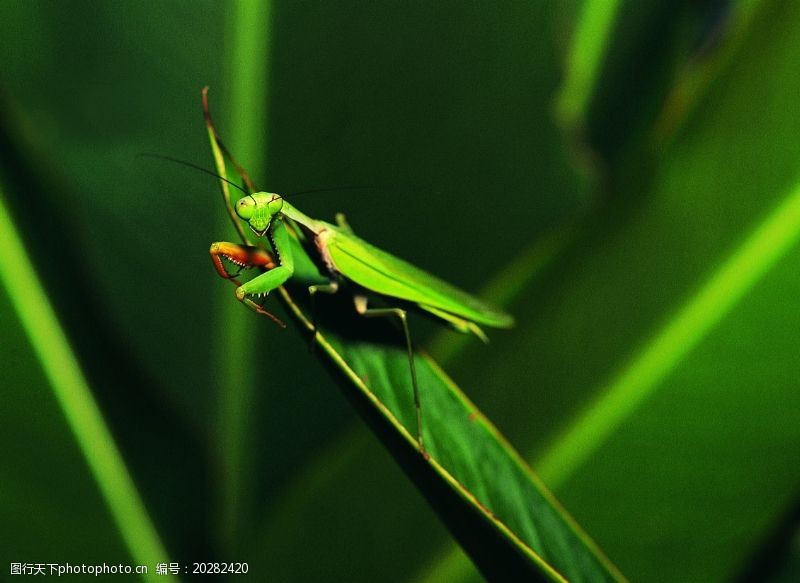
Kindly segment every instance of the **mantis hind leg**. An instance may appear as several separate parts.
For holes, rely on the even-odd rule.
[[[407,320],[407,311],[399,308],[368,308],[368,301],[366,296],[360,295],[356,295],[354,299],[355,308],[359,315],[367,317],[396,316],[400,322],[404,333],[411,376],[416,413],[417,435],[418,448],[425,458],[429,458],[429,454],[425,450],[423,442],[423,430],[420,397],[417,379],[414,352],[408,325]]]
[[[452,328],[457,331],[463,333],[472,333],[485,343],[489,343],[489,339],[479,326],[473,322],[459,317],[434,307],[419,304],[419,308],[428,312],[449,323]]]

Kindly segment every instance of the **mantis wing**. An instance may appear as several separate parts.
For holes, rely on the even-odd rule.
[[[424,306],[428,306],[476,323],[499,328],[512,327],[514,319],[504,312],[488,305],[482,301],[413,265],[386,252],[351,234],[329,225],[330,235],[327,239],[325,249],[336,270],[362,287],[383,295],[395,297]]]

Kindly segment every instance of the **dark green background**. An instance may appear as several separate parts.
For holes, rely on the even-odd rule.
[[[253,63],[235,62],[233,2],[99,3],[3,2],[0,7],[0,186],[36,266],[165,543],[174,561],[247,561],[256,580],[467,580],[477,576],[455,553],[447,533],[393,462],[361,425],[299,336],[261,322],[241,324],[230,287],[216,277],[206,253],[210,241],[233,238],[212,178],[136,154],[153,151],[212,167],[199,104],[200,89],[208,84],[220,131],[264,122],[265,151],[243,160],[259,186],[275,192],[364,184],[383,190],[309,195],[296,204],[321,219],[343,210],[360,236],[472,291],[494,282],[520,325],[511,332],[493,332],[491,345],[448,346],[454,337],[435,343],[450,373],[535,467],[571,418],[634,359],[800,181],[800,11],[793,2],[650,2],[621,7],[583,122],[558,126],[554,104],[582,2],[275,2],[266,35],[270,58],[252,60],[268,68],[257,114],[232,109],[237,84]],[[800,484],[800,276],[797,247],[784,255],[665,377],[555,493],[625,574],[635,580],[718,581],[780,562]],[[0,562],[131,562],[4,292],[0,294],[0,453]],[[242,369],[247,414],[239,418],[243,457],[231,464],[221,403]],[[510,265],[555,228],[565,242],[544,270]],[[238,357],[227,348],[236,337],[254,348]],[[423,322],[412,322],[422,339],[434,332]],[[514,276],[524,285],[509,293]]]

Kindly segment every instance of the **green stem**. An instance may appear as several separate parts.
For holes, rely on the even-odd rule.
[[[585,117],[587,108],[596,88],[597,79],[608,49],[609,41],[619,10],[619,0],[585,0],[572,36],[565,69],[565,78],[556,101],[556,110],[559,121],[567,128],[573,128],[581,124]]]
[[[221,468],[220,513],[220,534],[224,547],[230,548],[240,527],[241,510],[247,503],[243,481],[244,470],[247,466],[245,437],[249,434],[250,408],[254,387],[252,367],[241,365],[255,355],[252,339],[256,324],[251,314],[235,301],[229,286],[219,286],[217,333],[218,342],[216,351],[219,376],[219,424],[218,428]],[[236,4],[228,35],[233,43],[228,61],[230,74],[229,81],[231,100],[225,106],[230,147],[246,167],[260,167],[265,159],[268,96],[267,91],[267,72],[269,60],[270,2],[266,0],[239,0]],[[228,214],[220,214],[219,232],[226,232],[230,227]]]
[[[148,514],[145,506],[84,376],[79,363],[59,322],[56,314],[40,281],[7,209],[0,188],[0,247],[5,253],[0,265],[0,281],[4,286],[59,405],[127,547],[137,564],[148,565],[152,571],[156,563],[168,561],[169,557]],[[157,576],[153,571],[142,577],[148,581],[177,581],[173,576]]]
[[[553,489],[558,489],[589,458],[596,452],[641,403],[651,395],[661,382],[714,328],[764,276],[774,264],[800,240],[800,182],[787,195],[781,203],[749,236],[687,301],[680,307],[672,318],[642,346],[638,353],[617,375],[612,381],[598,391],[596,400],[572,421],[534,466],[544,481]]]

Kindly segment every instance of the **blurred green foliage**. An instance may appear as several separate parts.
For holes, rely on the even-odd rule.
[[[387,194],[309,195],[303,209],[325,219],[342,210],[360,235],[467,289],[513,287],[506,298],[520,325],[512,332],[493,333],[490,346],[467,343],[449,333],[434,345],[448,355],[447,370],[532,463],[546,461],[544,480],[623,572],[634,580],[719,581],[750,573],[764,579],[777,562],[784,580],[792,580],[791,535],[778,537],[797,503],[800,432],[798,245],[768,262],[766,255],[752,259],[760,274],[711,325],[692,324],[693,344],[642,386],[642,400],[604,418],[609,433],[597,438],[584,462],[566,472],[557,455],[565,437],[581,431],[582,415],[604,405],[622,371],[636,365],[660,336],[800,185],[800,10],[792,1],[621,2],[614,14],[599,14],[610,28],[604,43],[580,42],[599,3],[575,1],[528,3],[273,2],[268,11],[248,12],[248,5],[204,2],[88,3],[4,2],[0,12],[0,186],[52,304],[172,561],[243,561],[275,580],[470,580],[478,576],[413,487],[351,411],[300,336],[250,322],[206,258],[211,240],[231,239],[213,179],[135,156],[150,150],[212,167],[199,108],[199,89],[210,84],[219,127],[261,187],[278,192],[344,185],[387,186]],[[3,561],[132,561],[4,290],[0,294],[1,415],[0,544]],[[590,47],[595,70],[578,112],[556,121],[575,46]],[[249,13],[268,20],[262,49],[241,48]],[[562,233],[547,262],[519,263],[542,238]],[[418,338],[433,330],[415,320]]]

